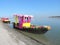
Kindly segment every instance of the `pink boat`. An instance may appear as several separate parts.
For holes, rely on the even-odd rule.
[[[33,32],[42,33],[46,33],[49,29],[50,31],[50,26],[39,26],[33,25],[31,24],[31,20],[33,16],[25,15],[14,15],[15,21],[13,24],[13,28],[19,29],[23,31]]]

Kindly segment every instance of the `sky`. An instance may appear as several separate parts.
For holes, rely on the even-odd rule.
[[[37,16],[55,16],[53,15],[58,16],[60,16],[60,0],[0,0],[0,17],[1,17],[5,16],[3,17],[9,16],[9,17],[14,15],[15,14],[25,14]]]

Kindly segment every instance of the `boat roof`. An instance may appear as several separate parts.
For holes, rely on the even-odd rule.
[[[21,16],[27,17],[31,17],[32,18],[34,16],[30,15],[28,15],[18,14],[13,15],[16,16],[23,17]]]

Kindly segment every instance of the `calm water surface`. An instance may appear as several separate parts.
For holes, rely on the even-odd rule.
[[[25,32],[23,32],[23,33],[32,37],[38,40],[43,42],[50,43],[52,45],[60,45],[60,19],[58,18],[37,18],[32,20],[32,24],[39,25],[46,25],[51,26],[51,31],[50,29],[47,33],[43,34],[36,34]]]

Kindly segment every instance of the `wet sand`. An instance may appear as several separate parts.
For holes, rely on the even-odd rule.
[[[5,24],[0,21],[0,45],[45,45],[40,43],[39,43],[34,40],[33,40],[30,38],[18,32],[14,29],[8,28],[10,27],[6,26],[10,24]]]

